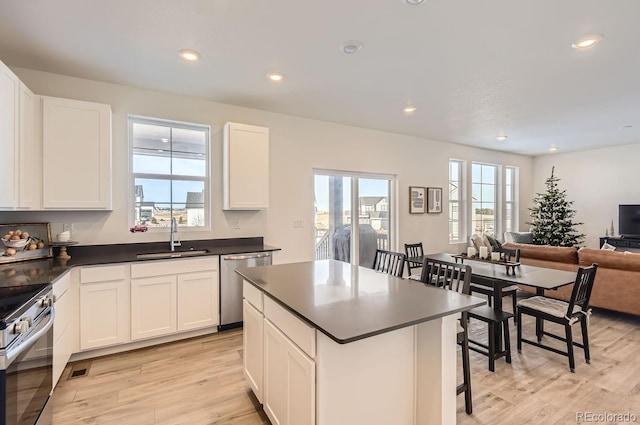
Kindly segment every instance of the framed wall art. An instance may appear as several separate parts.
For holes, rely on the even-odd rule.
[[[50,223],[23,223],[21,224],[0,224],[0,263],[4,263],[34,259],[39,258],[46,258],[52,256],[51,238]]]
[[[428,187],[427,190],[427,213],[442,213],[442,188]]]
[[[410,191],[409,198],[410,203],[409,210],[410,214],[420,214],[425,213],[425,187],[409,186],[409,193]]]

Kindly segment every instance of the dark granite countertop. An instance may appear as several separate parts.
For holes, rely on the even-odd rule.
[[[127,262],[168,260],[166,259],[149,259],[141,260],[136,258],[137,254],[165,252],[169,250],[169,242],[153,242],[149,243],[116,244],[100,245],[76,245],[68,247],[68,253],[72,258],[66,262],[61,262],[53,258],[7,263],[0,265],[0,286],[35,284],[53,282],[72,267]],[[279,248],[263,244],[263,237],[254,237],[252,238],[237,238],[182,241],[182,247],[176,248],[176,252],[195,250],[207,250],[208,252],[201,255],[187,257],[192,258],[205,256],[222,255],[274,251],[281,250]],[[54,256],[58,254],[57,247],[54,251]]]
[[[288,310],[338,343],[348,343],[423,322],[439,318],[485,304],[483,299],[427,286],[419,282],[395,277],[368,269],[333,260],[317,261],[238,269],[237,273]]]

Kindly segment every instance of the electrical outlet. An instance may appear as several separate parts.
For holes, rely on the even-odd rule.
[[[73,233],[73,227],[74,227],[73,223],[66,223],[64,224],[63,225],[63,231],[70,231],[68,232]]]
[[[237,218],[234,222],[234,229],[240,229],[240,222]]]
[[[303,220],[299,219],[294,219],[293,222],[293,228],[303,228]]]

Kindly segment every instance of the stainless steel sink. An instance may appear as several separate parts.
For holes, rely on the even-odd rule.
[[[147,253],[137,254],[136,259],[152,259],[175,258],[180,258],[192,256],[196,256],[206,254],[210,252],[205,249],[203,250],[177,251],[173,251],[154,253]]]

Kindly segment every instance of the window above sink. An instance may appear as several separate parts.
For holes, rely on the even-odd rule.
[[[168,229],[171,225],[171,220],[174,216],[180,230],[210,230],[210,149],[210,126],[129,115],[129,130],[131,167],[130,182],[131,191],[130,214],[132,226],[147,227],[151,232],[155,229]]]

